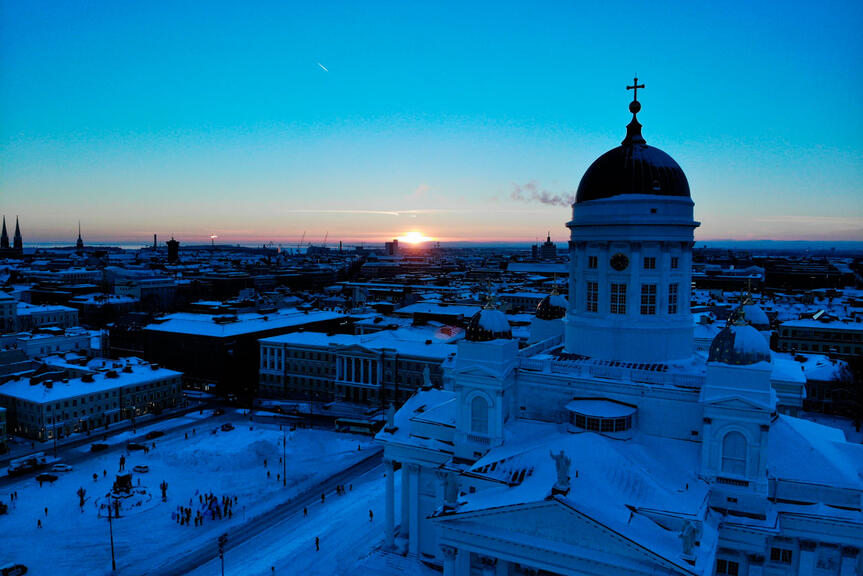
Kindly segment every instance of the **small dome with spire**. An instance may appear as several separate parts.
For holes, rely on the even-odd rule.
[[[740,306],[728,324],[712,341],[709,352],[708,361],[732,365],[750,365],[762,362],[771,363],[771,351],[763,336],[752,326],[746,322],[744,309]]]
[[[563,318],[567,312],[569,302],[555,290],[553,292],[542,299],[539,303],[536,310],[536,318],[542,320],[555,320]]]
[[[511,326],[502,311],[495,309],[492,305],[487,305],[471,317],[466,329],[465,340],[475,342],[485,342],[498,339],[512,339]]]

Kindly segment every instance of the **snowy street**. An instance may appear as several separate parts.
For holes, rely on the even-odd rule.
[[[148,451],[116,448],[92,455],[85,446],[75,449],[79,453],[64,460],[73,463],[73,471],[57,473],[58,481],[40,486],[33,474],[4,481],[2,499],[9,504],[9,515],[2,517],[4,536],[0,549],[0,563],[13,562],[27,565],[31,574],[111,574],[111,554],[108,522],[97,514],[98,505],[111,488],[122,454],[126,472],[145,465],[149,471],[132,473],[133,486],[144,490],[143,496],[128,499],[112,526],[118,575],[184,573],[218,556],[216,541],[221,533],[229,533],[228,558],[234,545],[301,509],[299,495],[320,502],[320,492],[325,488],[327,501],[359,501],[350,494],[338,497],[333,490],[336,483],[350,485],[352,477],[378,465],[381,454],[370,438],[316,429],[280,430],[277,423],[249,422],[248,417],[230,412],[217,420],[194,412],[176,420],[174,429],[147,443]],[[219,518],[204,508],[199,498],[207,494],[235,500],[229,513]],[[180,505],[202,513],[201,523],[178,524],[175,513]],[[287,486],[282,486],[282,438],[287,438],[286,453]],[[167,502],[161,502],[160,485],[167,481]],[[84,506],[79,508],[78,488],[86,490]],[[366,460],[346,475],[342,471]],[[366,523],[369,506],[362,504]],[[229,422],[234,429],[222,429]],[[108,442],[123,441],[122,436]],[[14,502],[9,496],[17,491]]]

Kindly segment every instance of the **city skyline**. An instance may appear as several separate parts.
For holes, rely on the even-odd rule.
[[[259,10],[223,4],[211,11],[165,3],[133,7],[98,2],[74,7],[35,2],[7,5],[0,15],[5,34],[0,41],[0,188],[7,220],[20,216],[25,242],[74,242],[81,219],[85,242],[148,243],[153,234],[206,244],[213,233],[226,243],[294,243],[304,234],[307,241],[378,242],[416,232],[442,242],[531,242],[550,231],[553,239],[564,240],[570,200],[591,160],[623,139],[633,73],[645,83],[640,117],[648,143],[670,153],[685,170],[696,202],[697,239],[851,241],[863,240],[863,153],[858,136],[863,116],[852,97],[863,84],[861,70],[863,7],[851,2],[811,5],[697,7],[660,2],[647,11],[626,3],[604,8],[558,4],[413,7],[380,4],[319,7],[271,4]]]

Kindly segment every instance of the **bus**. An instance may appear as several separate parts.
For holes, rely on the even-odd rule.
[[[337,418],[335,421],[335,428],[337,432],[346,432],[369,435],[372,436],[381,428],[382,422],[378,421],[344,418]]]

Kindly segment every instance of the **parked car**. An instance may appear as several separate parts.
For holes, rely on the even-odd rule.
[[[99,443],[92,443],[90,449],[93,452],[97,452],[105,450],[109,448],[109,444]]]
[[[139,443],[132,442],[128,442],[126,446],[127,450],[131,451],[144,450],[145,446]]]
[[[157,438],[158,438],[164,435],[164,431],[154,430],[149,432],[145,435],[145,439],[151,440]]]
[[[0,568],[0,576],[21,576],[27,573],[28,570],[26,566],[21,564],[8,564]]]
[[[230,423],[225,423],[221,426],[221,430],[224,431],[229,431],[234,430],[235,427]]]
[[[213,410],[213,415],[216,416],[220,416],[225,414],[225,410],[221,408],[217,408]]]
[[[40,482],[52,482],[52,483],[58,479],[57,475],[49,473],[41,473],[36,476],[36,480]]]
[[[149,472],[149,467],[146,465],[137,465],[133,467],[133,471],[137,473],[145,473]]]
[[[57,463],[52,466],[51,470],[54,472],[69,472],[74,469],[69,465],[64,463]]]

